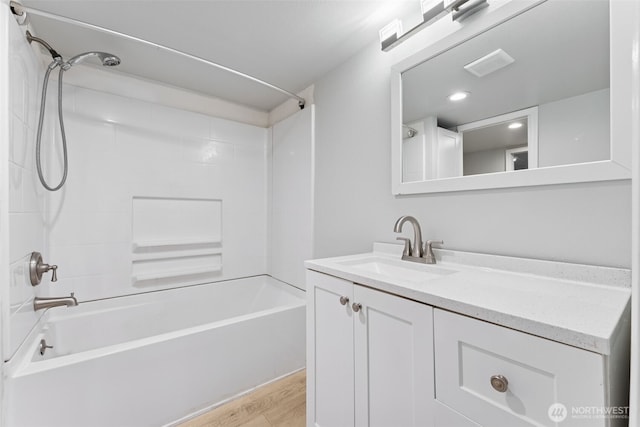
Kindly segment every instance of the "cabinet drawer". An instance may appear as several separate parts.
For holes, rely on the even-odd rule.
[[[475,423],[464,416],[448,407],[436,400],[433,406],[434,427],[481,427],[480,425]]]
[[[436,393],[436,399],[481,425],[490,426],[557,426],[548,413],[553,404],[562,404],[566,409],[566,417],[561,426],[602,426],[607,424],[603,418],[572,416],[572,408],[595,407],[604,408],[604,360],[600,355],[510,329],[441,310],[434,310]],[[498,391],[501,385],[507,388],[503,391]]]

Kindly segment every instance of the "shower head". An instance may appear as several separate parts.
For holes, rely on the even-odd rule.
[[[70,67],[87,59],[93,57],[98,57],[101,61],[102,65],[110,67],[119,65],[121,62],[120,58],[115,55],[109,53],[93,51],[91,52],[87,52],[74,56],[65,63]]]

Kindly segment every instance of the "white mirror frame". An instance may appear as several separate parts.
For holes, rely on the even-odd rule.
[[[610,0],[610,160],[497,173],[456,177],[416,182],[402,182],[402,72],[411,68],[512,18],[541,3],[556,0],[530,1],[512,1],[468,25],[399,62],[391,68],[391,150],[392,194],[397,195],[445,192],[560,184],[631,179],[631,137],[634,120],[632,106],[640,104],[640,94],[634,90],[634,69],[638,64],[634,62],[634,46],[640,45],[640,24],[633,19],[633,2]],[[581,7],[578,0],[575,7]]]

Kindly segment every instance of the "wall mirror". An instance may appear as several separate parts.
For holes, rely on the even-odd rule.
[[[616,45],[625,32],[624,11],[608,0],[581,1],[548,0],[509,10],[495,11],[479,18],[476,33],[466,36],[454,33],[445,39],[404,60],[392,68],[392,181],[394,194],[407,194],[621,179],[630,178],[630,141],[615,130],[625,123],[613,111],[631,104],[629,92],[615,84],[616,76],[624,77],[623,69],[628,47]]]

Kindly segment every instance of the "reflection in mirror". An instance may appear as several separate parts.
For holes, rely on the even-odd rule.
[[[528,152],[526,131],[528,127],[526,117],[514,123],[504,122],[478,129],[471,129],[463,132],[463,175],[470,175],[488,173],[503,172],[509,170],[515,170],[528,169]],[[521,127],[514,127],[517,123]],[[516,166],[513,162],[518,162]]]
[[[523,170],[529,168],[528,157],[528,151],[525,146],[520,148],[517,148],[506,150],[505,153],[506,170]]]
[[[463,175],[471,175],[528,169],[537,167],[537,149],[538,145],[537,128],[537,106],[529,109],[519,111],[463,125],[456,127],[462,138],[463,164]]]
[[[610,159],[609,86],[609,2],[604,0],[580,2],[549,0],[434,57],[402,73],[402,122],[405,126],[402,145],[402,181],[409,182],[592,162]],[[522,125],[518,128],[508,128],[517,121]],[[534,118],[528,114],[535,109]]]

